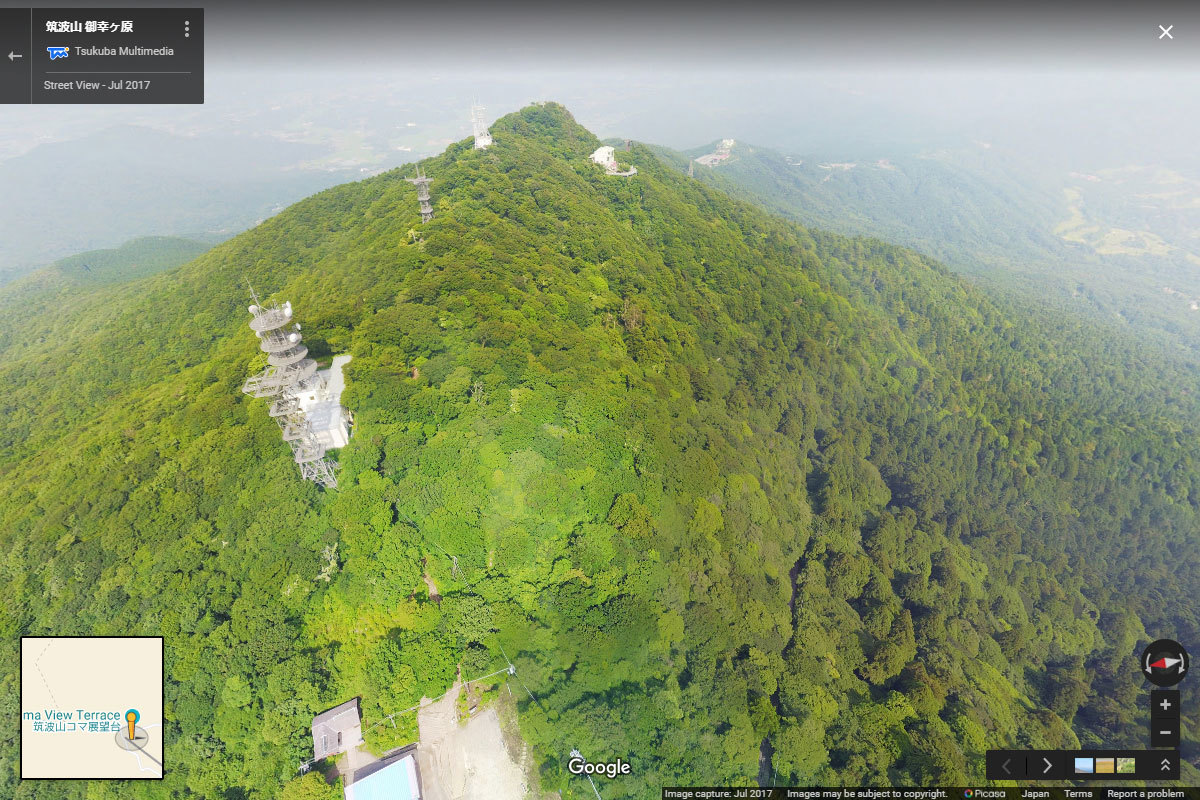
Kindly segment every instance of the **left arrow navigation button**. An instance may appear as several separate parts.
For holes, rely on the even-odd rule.
[[[1022,751],[990,750],[986,752],[985,772],[988,780],[1017,780],[1026,778],[1026,753]]]

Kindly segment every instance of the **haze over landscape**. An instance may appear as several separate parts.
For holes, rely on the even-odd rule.
[[[1083,35],[1060,15],[1025,33],[982,12],[938,25],[875,8],[865,19],[700,5],[687,14],[614,7],[591,16],[525,8],[511,20],[482,5],[457,29],[445,16],[306,8],[289,19],[222,5],[207,10],[210,69],[204,106],[4,107],[0,139],[0,683],[15,697],[20,635],[165,636],[165,780],[158,786],[18,781],[18,742],[0,742],[0,794],[17,798],[338,798],[362,759],[414,744],[436,754],[430,725],[403,710],[443,696],[440,738],[484,710],[461,740],[490,751],[512,797],[593,797],[567,763],[576,748],[594,762],[631,761],[631,773],[596,778],[604,797],[653,797],[666,785],[984,785],[984,752],[997,748],[1145,748],[1147,708],[1136,656],[1154,638],[1200,642],[1200,635],[1200,211],[1198,60],[1155,48],[1155,19],[1099,14]],[[310,357],[324,367],[342,353],[353,437],[335,451],[336,488],[303,481],[265,402],[242,391],[247,377],[269,366],[247,324],[250,286],[268,303],[291,301]],[[353,697],[360,701],[367,739],[359,755],[313,761],[312,717]],[[1184,708],[1182,786],[1199,782],[1195,705]],[[492,143],[473,146],[471,104],[484,104]],[[433,180],[427,221],[411,181],[418,167]],[[459,679],[489,677],[459,698]]]

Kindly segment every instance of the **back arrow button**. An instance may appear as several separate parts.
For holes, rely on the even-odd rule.
[[[15,54],[12,50],[8,55],[10,62],[18,58],[23,58],[23,54]]]

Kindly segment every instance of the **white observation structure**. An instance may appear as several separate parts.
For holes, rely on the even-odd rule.
[[[627,170],[621,171],[615,155],[615,150],[613,146],[601,146],[590,156],[590,160],[599,165],[603,166],[607,175],[627,177],[637,174],[637,168],[632,166]]]
[[[302,342],[299,324],[293,322],[291,303],[262,305],[251,289],[255,302],[248,310],[253,315],[249,325],[259,339],[261,350],[267,354],[268,367],[245,382],[242,391],[255,397],[276,397],[269,409],[270,416],[276,419],[301,471],[302,477],[328,488],[336,488],[335,470],[338,465],[326,457],[327,451],[344,446],[348,441],[352,419],[348,411],[339,404],[344,383],[341,367],[351,359],[348,355],[336,356],[329,370],[318,372],[318,364],[309,357],[307,348]]]

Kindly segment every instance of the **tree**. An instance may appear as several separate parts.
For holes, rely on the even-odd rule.
[[[284,785],[281,796],[281,800],[337,800],[342,794],[339,786],[327,784],[321,774],[316,772],[309,772],[302,776],[293,779]]]

